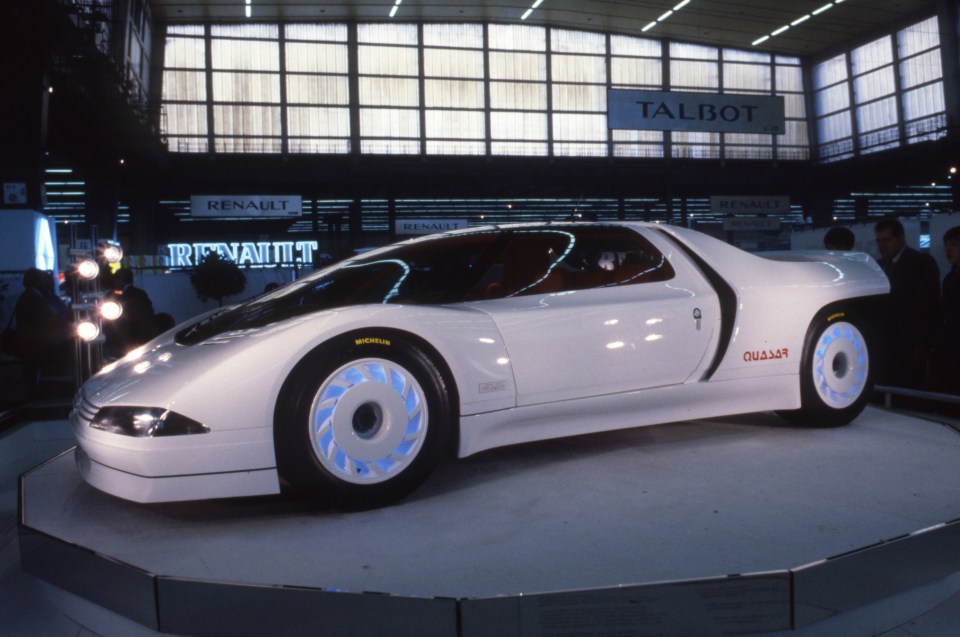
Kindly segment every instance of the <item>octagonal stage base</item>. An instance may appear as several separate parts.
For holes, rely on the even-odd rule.
[[[487,636],[664,634],[695,635],[763,634],[799,630],[930,583],[958,580],[960,559],[960,434],[950,426],[869,407],[852,425],[838,429],[799,429],[770,414],[680,423],[537,443],[490,451],[443,465],[415,495],[399,505],[369,512],[341,513],[284,496],[139,506],[86,486],[76,471],[72,450],[26,473],[21,480],[21,562],[24,570],[95,604],[161,632],[195,635],[348,635]]]

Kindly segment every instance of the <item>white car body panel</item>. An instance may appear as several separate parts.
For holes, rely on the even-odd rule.
[[[458,456],[464,457],[492,448],[532,441],[604,431],[761,411],[798,408],[800,404],[795,379],[785,374],[754,379],[703,383],[691,383],[581,399],[559,403],[533,405],[461,418],[461,435]]]
[[[722,263],[724,277],[737,292],[737,327],[725,356],[713,378],[719,380],[748,378],[771,374],[797,374],[807,327],[820,309],[832,303],[846,299],[887,293],[890,285],[878,264],[865,253],[802,252],[759,255],[744,252],[709,236],[680,228],[663,227],[662,231],[670,234],[687,244],[708,263]]]
[[[361,305],[314,312],[258,328],[225,332],[189,346],[175,343],[175,329],[111,365],[83,385],[72,418],[81,449],[79,468],[85,479],[99,489],[135,501],[150,502],[275,493],[280,490],[273,433],[275,408],[284,383],[300,360],[325,342],[356,332],[388,340],[404,333],[427,344],[448,369],[459,400],[459,457],[502,445],[589,432],[746,412],[800,407],[799,366],[808,326],[821,308],[844,299],[884,294],[889,290],[885,276],[870,258],[862,254],[809,253],[760,256],[749,254],[702,234],[679,228],[622,222],[642,234],[665,255],[677,275],[668,281],[439,305]],[[158,407],[177,412],[209,427],[209,433],[137,439],[88,426],[97,409],[110,406]]]
[[[484,305],[501,331],[516,376],[518,405],[522,406],[683,383],[695,374],[709,348],[718,311],[715,295],[676,288],[666,282],[635,287],[628,299],[621,290],[612,288],[555,293],[544,297],[519,297],[495,301]],[[694,309],[700,309],[704,317],[698,330]]]

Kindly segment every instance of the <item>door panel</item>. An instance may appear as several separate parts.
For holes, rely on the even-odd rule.
[[[487,301],[479,305],[496,321],[506,345],[518,392],[518,406],[683,383],[691,378],[715,343],[720,323],[719,301],[708,281],[685,256],[672,254],[672,246],[646,231],[599,225],[574,227],[560,225],[513,232],[484,280]]]
[[[682,383],[690,378],[700,365],[709,349],[719,316],[719,304],[711,289],[678,288],[667,283],[652,283],[502,299],[487,309],[501,331],[515,376],[519,406]]]

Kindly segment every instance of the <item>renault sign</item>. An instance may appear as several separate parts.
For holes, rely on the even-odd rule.
[[[421,235],[430,234],[465,228],[469,225],[466,219],[407,219],[405,220],[397,220],[395,224],[395,233],[398,235]]]
[[[195,195],[191,197],[191,215],[197,217],[300,217],[302,213],[302,197],[298,196],[237,195],[236,196],[224,195],[217,196]]]
[[[610,89],[608,93],[608,128],[619,129],[671,131],[784,134],[785,130],[785,112],[783,96],[755,95],[725,95],[710,93],[698,93]]]

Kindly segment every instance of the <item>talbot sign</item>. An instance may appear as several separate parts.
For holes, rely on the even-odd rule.
[[[725,95],[709,93],[698,93],[610,89],[608,93],[608,128],[672,131],[751,133],[783,134],[785,130],[785,117],[783,96],[737,95]]]
[[[299,217],[302,213],[302,196],[280,196],[248,195],[234,196],[224,195],[218,196],[196,195],[191,197],[191,215],[197,217]]]

